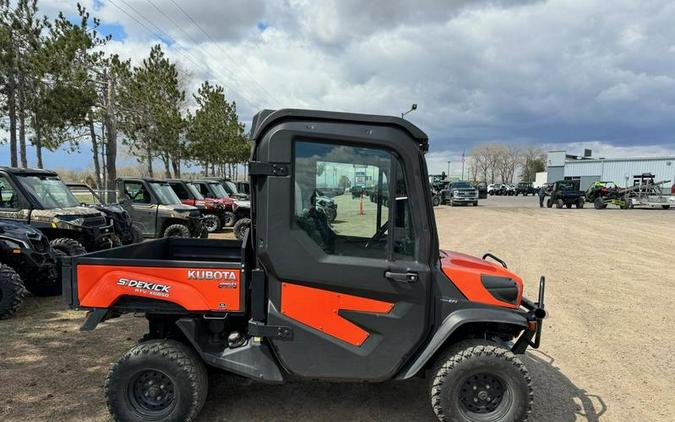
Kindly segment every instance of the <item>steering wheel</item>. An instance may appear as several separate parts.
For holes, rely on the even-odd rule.
[[[389,221],[386,221],[376,232],[368,241],[365,246],[366,249],[370,247],[372,243],[378,242],[384,235],[387,232],[389,224]]]

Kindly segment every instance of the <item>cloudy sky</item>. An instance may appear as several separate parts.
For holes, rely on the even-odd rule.
[[[107,48],[138,62],[148,53],[150,46],[159,42],[190,76],[190,90],[206,79],[225,86],[229,97],[238,101],[241,118],[246,122],[261,108],[298,107],[399,115],[415,102],[419,109],[406,116],[431,135],[430,172],[447,169],[447,160],[457,161],[463,152],[480,142],[514,142],[579,153],[588,145],[603,157],[675,154],[675,2],[664,0],[547,0],[406,0],[241,0],[80,0],[103,22],[102,31],[114,38]],[[44,12],[53,16],[59,9],[72,16],[74,0],[38,0]]]

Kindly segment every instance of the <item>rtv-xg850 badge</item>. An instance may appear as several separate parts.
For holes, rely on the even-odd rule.
[[[117,285],[126,287],[133,288],[136,293],[141,293],[148,294],[154,296],[164,297],[168,297],[171,286],[166,285],[162,284],[143,281],[130,279],[120,278],[117,283]]]

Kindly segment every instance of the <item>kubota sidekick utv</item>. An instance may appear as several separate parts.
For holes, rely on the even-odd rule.
[[[540,281],[538,302],[534,303],[523,296],[523,282],[501,260],[487,253],[482,259],[439,249],[424,154],[429,147],[426,134],[401,118],[304,110],[281,110],[260,112],[253,120],[254,149],[250,166],[253,223],[243,243],[230,240],[163,239],[67,259],[64,265],[64,296],[71,306],[90,311],[82,329],[93,329],[99,323],[124,313],[144,313],[149,323],[148,334],[110,369],[104,388],[109,409],[116,421],[188,421],[198,415],[207,395],[207,365],[263,382],[281,383],[289,379],[378,382],[428,376],[431,406],[440,421],[511,421],[527,419],[532,403],[531,379],[517,355],[539,345],[544,309],[544,279]],[[373,189],[387,189],[388,206],[340,195],[340,219],[331,224],[316,207],[317,187],[329,178],[357,180],[365,174],[372,178]]]

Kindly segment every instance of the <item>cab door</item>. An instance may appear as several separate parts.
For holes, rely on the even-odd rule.
[[[157,217],[158,205],[147,188],[142,181],[131,180],[124,180],[123,187],[124,199],[122,203],[131,216],[135,226],[139,228],[144,237],[157,237],[158,233],[157,222]]]
[[[288,172],[256,179],[256,240],[258,258],[266,270],[268,287],[267,324],[292,328],[292,339],[272,339],[272,346],[286,370],[297,376],[329,380],[383,380],[392,378],[423,341],[429,330],[430,303],[429,224],[419,168],[420,153],[415,143],[397,128],[375,128],[354,124],[312,123],[312,135],[306,134],[307,122],[285,122],[281,130],[270,130],[257,147],[257,160],[288,167]],[[326,213],[323,192],[341,192],[344,187],[344,194],[332,198],[337,205],[337,217],[331,222]],[[350,186],[364,187],[359,195],[351,195]],[[362,139],[364,133],[372,133],[368,139]]]
[[[25,209],[29,207],[28,200],[24,198],[17,186],[14,185],[9,175],[3,172],[0,172],[0,219],[4,219],[26,223],[29,223],[29,211]]]

